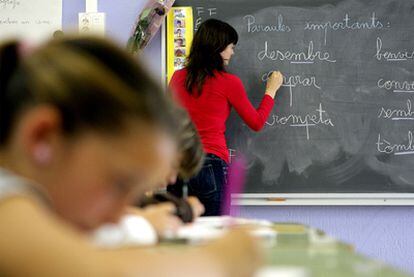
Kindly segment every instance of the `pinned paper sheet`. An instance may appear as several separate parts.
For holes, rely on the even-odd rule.
[[[91,13],[79,13],[79,33],[86,34],[92,33],[92,34],[104,36],[105,34],[105,13],[102,13],[95,12]]]
[[[98,10],[98,0],[86,0],[86,13],[96,13]]]
[[[139,15],[134,25],[132,33],[128,41],[127,46],[127,50],[131,53],[135,54],[138,53],[146,47],[158,31],[163,23],[166,15],[171,8],[175,0],[148,0],[147,3]]]
[[[52,38],[54,32],[62,30],[62,0],[20,0],[18,1],[0,1],[0,40],[4,40],[14,38],[18,38],[37,43],[38,42]]]

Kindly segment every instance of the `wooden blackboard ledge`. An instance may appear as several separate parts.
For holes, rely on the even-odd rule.
[[[249,206],[414,206],[414,193],[378,193],[376,194],[370,193],[305,193],[307,194],[300,193],[278,194],[270,193],[248,193],[244,194],[232,194],[232,205]]]

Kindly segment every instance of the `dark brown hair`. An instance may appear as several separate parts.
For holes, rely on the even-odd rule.
[[[238,35],[235,29],[227,23],[216,19],[209,19],[202,23],[196,33],[193,40],[186,68],[187,68],[187,76],[185,82],[186,89],[192,94],[196,93],[201,95],[202,87],[206,78],[214,76],[214,71],[225,71],[222,57],[221,57],[220,53],[225,50],[230,43],[237,44],[238,39]]]
[[[71,135],[85,129],[111,133],[124,130],[129,119],[137,119],[168,131],[172,134],[177,135],[178,123],[173,111],[173,106],[156,83],[132,57],[113,44],[103,39],[90,37],[67,37],[53,40],[24,56],[19,53],[20,43],[16,41],[9,42],[0,47],[0,146],[7,144],[10,135],[20,115],[26,107],[41,104],[48,104],[57,108],[61,114],[63,132],[67,135]]]

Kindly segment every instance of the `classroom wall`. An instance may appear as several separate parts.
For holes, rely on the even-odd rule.
[[[297,222],[319,228],[330,235],[355,246],[356,251],[376,259],[381,260],[405,271],[414,273],[414,207],[354,207],[242,207],[241,216],[267,219],[282,222]],[[107,35],[125,46],[127,39],[130,34],[137,15],[147,0],[99,0],[99,12],[106,12],[107,18]],[[66,32],[78,24],[77,13],[85,10],[85,0],[63,0],[63,27]],[[157,76],[161,76],[161,50],[159,34],[150,44],[144,53],[144,59],[153,73]]]
[[[98,0],[98,11],[106,13],[106,32],[109,37],[120,43],[122,47],[126,46],[127,41],[132,31],[133,26],[139,13],[148,0]],[[62,23],[64,32],[68,32],[77,31],[78,21],[78,12],[85,12],[85,0],[63,0],[63,14]],[[161,61],[160,48],[161,42],[159,33],[151,42],[152,46],[145,49],[144,54],[143,61],[156,78],[161,78]]]

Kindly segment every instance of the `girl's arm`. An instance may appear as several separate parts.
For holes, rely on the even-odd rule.
[[[243,232],[234,232],[217,242],[206,247],[192,248],[173,247],[160,249],[156,247],[119,250],[99,250],[89,243],[85,236],[78,232],[33,200],[22,197],[16,197],[0,202],[0,273],[10,276],[169,276],[173,273],[178,276],[251,276],[257,265],[258,253],[252,239]]]
[[[253,106],[248,98],[244,87],[240,79],[234,76],[230,83],[226,89],[228,93],[228,97],[229,101],[243,120],[249,127],[255,131],[258,131],[262,129],[269,115],[272,110],[274,103],[273,97],[274,98],[277,91],[281,85],[283,80],[283,76],[278,72],[274,72],[271,76],[268,81],[266,90],[263,98],[257,109],[253,107]]]

